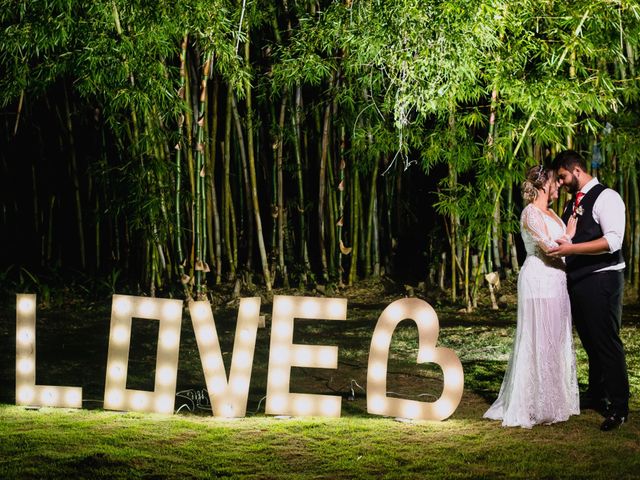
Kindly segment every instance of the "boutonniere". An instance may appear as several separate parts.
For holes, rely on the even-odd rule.
[[[582,216],[584,212],[584,209],[582,205],[579,205],[575,210],[574,214],[578,216]]]

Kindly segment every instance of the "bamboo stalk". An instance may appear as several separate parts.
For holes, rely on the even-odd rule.
[[[245,99],[247,110],[247,140],[248,160],[251,185],[251,196],[255,221],[256,233],[261,261],[265,285],[267,291],[271,291],[271,277],[268,264],[265,245],[263,236],[258,194],[257,189],[257,180],[255,162],[255,155],[253,141],[253,122],[252,93],[251,84],[247,78],[245,81]],[[248,66],[249,62],[249,31],[247,28],[247,40],[245,43],[245,61]]]
[[[352,223],[351,227],[352,235],[352,246],[350,270],[348,283],[350,286],[354,284],[357,279],[357,273],[358,255],[360,234],[359,230],[360,222],[360,196],[360,188],[359,173],[356,167],[354,169],[352,177],[353,186],[352,190],[353,194],[352,197]]]
[[[501,195],[498,195],[495,204],[493,212],[492,221],[492,242],[493,264],[493,270],[501,270],[502,268],[500,253],[500,228],[501,220],[500,211],[501,199]]]
[[[517,255],[517,251],[514,239],[514,236],[512,232],[507,233],[507,247],[510,257],[510,261],[513,272],[517,274],[519,271],[519,267]],[[512,213],[513,205],[513,189],[510,187],[507,192],[508,196],[507,201],[507,211]]]
[[[285,94],[282,99],[280,107],[279,122],[279,135],[276,161],[277,179],[277,209],[278,215],[277,219],[278,241],[278,260],[279,270],[285,285],[289,283],[286,269],[284,252],[285,248],[284,235],[285,214],[284,207],[283,155],[284,147],[284,133],[286,113],[286,109],[287,95]]]
[[[357,262],[361,271],[366,255],[365,249],[366,247],[366,235],[365,222],[366,218],[364,208],[364,197],[365,195],[362,190],[362,182],[359,175],[358,186],[358,225],[359,247],[357,253]]]
[[[492,219],[491,242],[493,257],[493,266],[488,269],[492,272],[494,268],[500,270],[501,268],[501,262],[499,250],[499,236],[500,214],[500,197],[498,192],[493,211]],[[489,130],[487,140],[487,150],[486,154],[489,161],[495,161],[494,149],[496,126],[496,113],[498,105],[498,90],[495,84],[492,90],[490,105]],[[500,63],[500,58],[498,58],[496,63]]]
[[[191,297],[188,287],[189,278],[185,275],[185,259],[182,246],[182,165],[183,135],[184,113],[181,113],[178,122],[178,142],[175,147],[176,152],[175,159],[175,209],[174,213],[175,217],[175,244],[177,252],[177,263],[179,278],[184,290],[185,298],[190,299]],[[184,33],[181,45],[180,56],[180,76],[178,96],[182,103],[185,104],[186,57],[188,40],[188,34]],[[185,105],[185,109],[188,110]]]
[[[326,211],[327,219],[327,224],[332,227],[327,229],[328,256],[328,262],[329,278],[334,279],[337,273],[336,256],[336,252],[339,248],[338,241],[336,237],[336,232],[334,227],[338,221],[337,216],[338,202],[336,197],[335,178],[333,167],[333,155],[329,154],[326,172],[327,177],[326,182],[329,187],[326,191],[327,193],[327,207]]]
[[[207,181],[208,179],[207,197],[211,200],[206,204],[211,206],[206,209],[207,215],[207,224],[209,244],[210,260],[211,265],[215,267],[215,284],[220,284],[222,275],[222,258],[221,235],[220,216],[218,204],[215,167],[216,165],[217,151],[216,146],[218,119],[218,100],[219,82],[216,77],[211,98],[212,107],[209,109],[210,113],[209,121],[205,125],[207,128],[207,141],[209,146],[207,158]]]
[[[450,216],[450,244],[451,266],[450,274],[451,276],[451,301],[456,303],[457,297],[457,278],[456,274],[457,272],[456,268],[457,258],[457,237],[458,231],[457,226],[458,220],[454,212]],[[449,185],[451,189],[457,184],[457,174],[454,166],[450,165],[449,168]]]
[[[147,241],[147,258],[149,259],[150,271],[148,276],[149,280],[149,287],[150,297],[154,298],[156,295],[156,285],[155,281],[156,277],[156,271],[155,250],[152,241]]]
[[[245,266],[248,274],[251,272],[252,266],[253,247],[254,225],[251,214],[252,206],[250,178],[247,155],[247,151],[245,147],[245,141],[235,96],[232,96],[232,100],[233,114],[235,122],[238,147],[242,173],[242,182],[244,186],[243,190],[245,203],[240,210],[243,214],[245,210],[250,213],[246,216],[247,234],[248,245],[247,250],[247,256]],[[245,216],[241,215],[241,232],[243,229]]]
[[[212,59],[212,53],[207,53],[202,71],[199,100],[198,115],[196,130],[196,147],[195,151],[196,169],[197,174],[196,181],[196,195],[194,201],[195,210],[194,215],[195,261],[195,277],[196,299],[200,300],[204,299],[204,283],[207,269],[205,260],[206,238],[206,221],[205,208],[206,210],[205,165],[204,124],[207,117],[207,85]]]
[[[195,244],[196,240],[195,213],[196,185],[195,165],[192,133],[193,131],[193,124],[192,120],[193,114],[191,79],[189,65],[189,56],[186,56],[187,61],[184,71],[185,76],[184,83],[184,90],[185,106],[187,109],[184,119],[184,130],[185,134],[182,138],[185,142],[183,148],[186,155],[186,159],[191,200],[186,206],[190,223],[190,233],[191,231],[189,246],[188,261],[183,261],[189,265],[188,274],[191,284],[195,284],[196,270],[196,259],[195,252],[196,248]]]
[[[293,137],[294,143],[294,153],[296,164],[296,181],[298,193],[299,233],[299,256],[303,264],[302,279],[305,284],[306,282],[308,273],[311,269],[308,255],[308,251],[306,238],[307,236],[305,216],[305,204],[303,174],[302,164],[301,143],[301,132],[300,132],[302,105],[302,90],[300,84],[296,84],[295,99],[293,107],[294,113],[291,117],[294,131]]]
[[[322,271],[322,276],[325,281],[329,281],[329,276],[326,247],[325,232],[325,206],[326,184],[326,169],[329,146],[329,134],[331,107],[331,104],[329,101],[325,108],[322,126],[322,133],[321,150],[319,172],[318,197],[318,217],[319,243]]]
[[[371,181],[369,189],[369,203],[367,213],[367,219],[364,261],[365,273],[365,277],[370,277],[373,269],[374,273],[376,270],[375,264],[379,262],[377,258],[377,248],[378,236],[377,227],[376,209],[377,205],[377,182],[379,163],[377,157],[374,161],[374,167],[371,176]],[[373,145],[373,137],[369,129],[368,135],[369,145]],[[373,274],[377,277],[377,272]],[[378,270],[379,273],[379,265]]]
[[[151,113],[147,113],[148,118],[145,123],[147,131],[147,137],[152,140],[152,150],[156,159],[163,164],[169,164],[169,158],[165,155],[165,151],[161,146],[163,142],[158,133],[162,128],[159,116],[154,106]],[[159,197],[160,203],[160,210],[162,223],[160,225],[169,225],[169,216],[167,211],[166,190],[162,171],[158,169],[150,169],[148,175],[150,187],[153,186],[153,192],[155,197]],[[161,280],[163,272],[167,271],[167,260],[161,240],[165,237],[159,235],[157,218],[154,214],[152,220],[153,224],[154,238],[157,250],[157,258],[160,263],[161,268],[157,269],[157,275]]]
[[[338,220],[336,224],[337,228],[337,237],[340,244],[337,252],[338,258],[337,260],[338,280],[339,285],[342,286],[344,282],[343,276],[344,272],[343,265],[343,255],[349,254],[348,249],[345,248],[343,238],[344,212],[344,204],[345,176],[346,163],[344,158],[345,152],[346,137],[344,124],[342,125],[340,131],[340,158],[339,173],[338,196]]]
[[[278,181],[277,162],[278,148],[277,144],[279,140],[276,133],[276,137],[274,140],[274,144],[272,149],[274,157],[272,162],[271,175],[271,212],[270,212],[272,220],[271,237],[271,251],[270,256],[274,262],[274,267],[278,268],[278,220]],[[275,271],[272,279],[275,284],[276,278],[278,271]],[[272,104],[272,118],[275,117],[275,112]]]
[[[287,87],[283,93],[281,101],[279,120],[278,127],[276,158],[276,176],[277,180],[276,195],[277,221],[277,246],[278,270],[283,280],[284,287],[289,288],[289,282],[287,268],[285,262],[285,218],[284,197],[283,170],[284,134],[286,114],[286,106],[289,95]],[[279,29],[277,16],[272,16],[272,24],[275,37],[277,43],[282,45],[282,38]],[[291,23],[288,19],[288,37],[290,37],[291,29]],[[284,5],[285,12],[288,17],[288,6],[285,0]]]
[[[380,243],[378,222],[379,224],[378,215],[378,199],[377,194],[373,196],[373,210],[372,219],[373,241],[372,245],[373,249],[373,277],[380,277],[380,254],[379,249]],[[377,179],[373,181],[376,185],[376,193],[377,191]],[[378,166],[376,163],[376,178],[377,176]]]
[[[236,210],[233,204],[233,197],[230,189],[227,193],[229,209],[230,225],[232,234],[231,239],[232,243],[231,248],[231,252],[232,256],[230,260],[232,267],[230,274],[230,278],[235,278],[238,270],[239,261],[238,250],[239,250],[238,225]]]
[[[217,198],[217,190],[214,178],[210,178],[211,209],[213,218],[213,223],[215,243],[215,250],[216,284],[220,284],[222,279],[222,250],[221,227],[220,215]]]
[[[384,215],[386,226],[385,230],[387,233],[387,242],[386,256],[384,260],[384,269],[386,273],[390,273],[391,261],[391,255],[393,255],[396,248],[397,239],[394,236],[393,207],[396,203],[395,199],[396,195],[394,178],[390,177],[385,173],[385,191],[383,197],[385,200],[384,211]],[[388,168],[388,163],[389,159],[387,157],[384,171],[386,172]]]
[[[17,108],[16,115],[16,119],[14,125],[13,134],[14,138],[17,134],[23,107],[25,92],[24,88],[23,90],[22,88],[20,95]]]
[[[235,220],[231,195],[230,176],[230,167],[231,155],[230,151],[231,139],[232,103],[232,92],[230,86],[228,90],[225,123],[225,129],[223,147],[224,154],[223,173],[223,191],[222,196],[223,202],[224,242],[227,258],[229,265],[229,279],[235,279],[237,263],[237,246],[235,250],[232,245],[231,228],[232,219]],[[233,239],[234,245],[238,245],[235,241],[235,225],[233,230],[234,234]]]
[[[338,204],[335,173],[334,168],[334,160],[342,155],[339,151],[342,147],[335,139],[339,138],[337,134],[330,127],[329,134],[329,144],[327,160],[327,187],[328,207],[327,211],[328,217],[328,225],[332,226],[328,230],[328,248],[329,276],[332,280],[337,276],[340,266],[337,262],[338,257],[337,252],[340,248],[340,238],[337,238],[337,233],[335,227],[339,219]],[[334,94],[331,104],[332,111],[331,116],[332,119],[337,119],[339,114],[337,98]],[[339,72],[335,74],[336,80],[336,91],[340,91],[341,81],[341,77]],[[357,256],[357,251],[353,253]]]
[[[464,255],[464,281],[465,301],[467,305],[467,312],[472,313],[473,307],[470,292],[470,287],[469,283],[470,275],[469,267],[470,257],[471,243],[470,238],[471,234],[469,230],[465,236]]]

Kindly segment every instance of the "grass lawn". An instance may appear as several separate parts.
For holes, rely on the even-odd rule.
[[[469,315],[432,301],[441,321],[439,345],[455,349],[463,364],[465,375],[465,394],[453,417],[443,422],[405,422],[366,414],[366,361],[376,319],[387,304],[401,296],[364,285],[364,289],[342,292],[349,300],[346,322],[318,321],[296,321],[295,343],[338,345],[339,365],[337,370],[293,368],[291,391],[342,396],[342,418],[278,419],[264,415],[271,304],[263,301],[262,313],[267,315],[267,328],[258,331],[247,418],[232,420],[213,419],[204,404],[190,413],[186,407],[173,417],[102,411],[110,309],[110,298],[94,303],[73,303],[37,309],[37,383],[83,387],[83,410],[47,409],[32,410],[14,406],[15,307],[9,298],[0,310],[0,478],[215,478],[220,477],[283,478],[638,478],[640,467],[640,308],[626,305],[623,330],[632,389],[630,422],[614,432],[599,432],[600,415],[588,410],[564,423],[527,429],[507,428],[481,418],[498,391],[506,365],[515,326],[515,304],[505,305],[497,312],[482,308]],[[439,368],[415,364],[417,329],[407,320],[394,333],[388,379],[390,395],[423,400],[439,396],[442,386]],[[152,389],[158,323],[134,320],[127,388]],[[184,312],[177,389],[197,396],[205,384],[189,315]],[[213,310],[224,353],[232,350],[236,310],[229,305]],[[586,358],[576,338],[580,383],[586,382]],[[190,403],[181,397],[175,407]]]

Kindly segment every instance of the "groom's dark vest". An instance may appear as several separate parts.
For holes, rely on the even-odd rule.
[[[572,281],[576,281],[587,275],[603,268],[616,265],[623,262],[622,250],[619,250],[613,253],[606,253],[598,255],[571,255],[566,257],[566,271],[568,276]],[[597,198],[606,188],[601,184],[596,184],[585,194],[580,203],[582,210],[582,215],[578,215],[577,230],[572,240],[573,244],[587,242],[602,237],[603,233],[599,224],[594,221],[592,213],[594,204]],[[562,220],[567,223],[573,211],[573,207],[575,200],[575,198],[566,204],[565,210],[562,216]]]

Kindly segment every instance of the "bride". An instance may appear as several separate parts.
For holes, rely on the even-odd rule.
[[[527,204],[521,215],[521,233],[527,254],[518,279],[518,301],[517,324],[513,348],[498,398],[484,415],[487,419],[502,420],[502,426],[517,426],[529,428],[537,424],[548,424],[567,420],[569,416],[579,414],[579,395],[572,335],[571,314],[563,259],[547,256],[548,250],[573,237],[577,220],[573,217],[566,228],[563,222],[548,205],[558,197],[558,187],[553,171],[540,165],[530,169],[523,187],[523,196]]]

